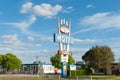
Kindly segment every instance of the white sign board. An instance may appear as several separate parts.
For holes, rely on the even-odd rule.
[[[54,66],[53,66],[50,64],[44,64],[43,67],[43,72],[46,73],[54,73]]]
[[[68,55],[66,54],[62,54],[61,57],[61,62],[68,62]]]
[[[70,64],[70,70],[76,70],[76,65],[72,64],[71,66]]]

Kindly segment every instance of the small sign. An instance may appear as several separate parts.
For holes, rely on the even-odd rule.
[[[68,62],[68,55],[66,54],[62,54],[61,57],[61,62]]]
[[[70,66],[70,70],[76,70],[76,65],[75,64],[71,64]]]

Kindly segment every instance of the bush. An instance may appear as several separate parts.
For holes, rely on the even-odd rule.
[[[92,71],[90,70],[74,70],[72,71],[68,71],[68,76],[80,76],[87,75],[91,75],[92,73]]]

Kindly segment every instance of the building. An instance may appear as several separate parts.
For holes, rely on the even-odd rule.
[[[120,68],[119,63],[111,63],[111,74],[116,74],[116,75],[120,74]]]
[[[34,63],[32,64],[22,64],[21,69],[21,73],[26,74],[42,74],[40,75],[47,74],[51,74],[55,73],[55,69],[54,66],[53,66],[50,64],[38,64]]]
[[[38,64],[35,63],[31,64],[22,64],[21,69],[21,73],[26,74],[38,74],[41,66]]]
[[[3,73],[4,70],[3,69],[2,64],[0,64],[0,74]]]

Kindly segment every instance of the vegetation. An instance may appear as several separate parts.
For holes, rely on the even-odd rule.
[[[82,79],[82,76],[77,77],[79,78],[75,77],[61,78],[57,77],[59,78],[55,78],[53,77],[52,79],[52,77],[38,76],[40,77],[35,76],[37,77],[33,76],[35,77],[28,75],[30,76],[21,76],[17,75],[19,76],[15,75],[17,76],[10,75],[6,76],[8,75],[2,75],[1,77],[0,75],[0,80],[91,80],[86,77],[85,79],[84,75]],[[92,76],[92,80],[120,80],[120,76]],[[89,77],[90,77],[90,76],[89,75]]]
[[[52,65],[59,69],[61,68],[61,66],[60,55],[56,54],[57,55],[53,56],[50,58]]]
[[[110,47],[106,46],[96,46],[94,47],[93,47],[85,53],[82,57],[83,60],[87,63],[93,68],[97,70],[100,70],[105,72],[106,74],[106,70],[110,69],[110,63],[114,61],[115,60],[114,57],[113,52],[112,52]]]
[[[14,55],[10,53],[8,53],[4,55],[0,55],[0,64],[2,64],[3,68],[6,68],[7,70],[7,71],[16,69],[20,69],[22,63],[20,59],[19,59]]]
[[[61,66],[60,55],[59,54],[55,54],[55,56],[53,56],[50,58],[52,65],[59,69],[61,68]],[[75,61],[71,55],[69,55],[68,61],[68,65],[74,63],[75,63]]]
[[[73,76],[71,77],[76,76],[83,76],[92,75],[92,71],[88,65],[83,65],[82,64],[81,69],[77,70],[68,71],[68,76]]]
[[[70,72],[70,76],[84,76],[91,75],[93,73],[89,70],[73,70],[71,71]]]
[[[0,64],[1,64],[3,59],[3,55],[0,55]]]

